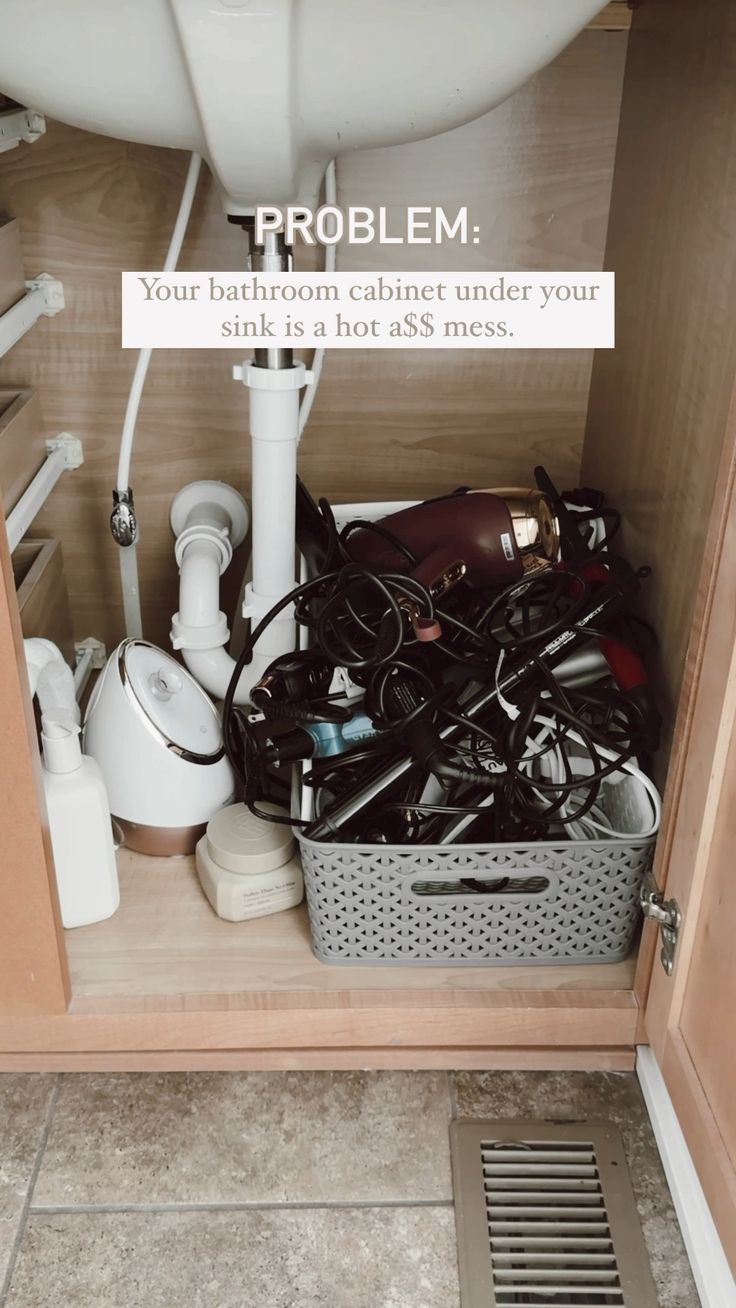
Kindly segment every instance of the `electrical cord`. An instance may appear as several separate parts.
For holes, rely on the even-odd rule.
[[[290,602],[310,641],[310,654],[293,655],[294,660],[323,659],[326,668],[344,668],[364,695],[359,709],[377,734],[367,745],[360,726],[343,754],[313,761],[304,786],[314,793],[315,818],[279,819],[308,829],[315,840],[326,826],[331,839],[374,843],[439,842],[480,826],[486,839],[509,842],[548,839],[634,839],[639,833],[617,831],[608,809],[615,787],[627,778],[643,788],[649,805],[641,838],[654,834],[660,815],[656,790],[637,761],[648,745],[651,724],[640,700],[603,676],[592,685],[565,689],[554,676],[554,667],[567,650],[596,636],[621,649],[621,629],[633,630],[625,603],[641,577],[608,550],[608,538],[592,553],[569,546],[575,556],[564,564],[529,574],[513,585],[474,591],[461,583],[436,602],[429,589],[409,574],[366,567],[348,558],[351,531],[368,528],[399,546],[382,524],[349,523],[339,531],[328,501],[318,504],[326,525],[326,560],[323,572],[286,595],[253,631],[238,661],[226,697],[223,723],[227,755],[245,787],[245,803],[258,817],[271,818],[257,807],[272,781],[267,770],[279,751],[263,749],[256,725],[233,706],[234,691],[256,641],[275,616]],[[298,686],[281,702],[257,703],[267,719],[312,722],[344,721],[354,708],[326,694],[327,672],[317,690],[303,696]],[[422,643],[412,622],[412,613],[443,624],[443,638]],[[390,762],[397,747],[411,754],[399,769]],[[400,554],[411,569],[418,560],[403,546]],[[341,798],[363,793],[369,798],[361,805]],[[346,812],[340,824],[333,823],[332,811]]]
[[[407,625],[406,614],[399,601],[405,597],[407,578],[400,574],[380,574],[352,562],[295,587],[275,605],[250,634],[235,664],[223,705],[223,735],[226,754],[236,774],[245,786],[245,803],[256,816],[288,824],[292,820],[262,813],[256,807],[261,746],[247,713],[234,707],[234,698],[241,675],[261,635],[284,608],[293,602],[300,621],[308,627],[315,627],[321,650],[335,667],[354,665],[359,672],[389,666],[404,642]],[[420,582],[412,581],[408,591],[431,617],[433,611],[431,594]],[[355,619],[357,602],[362,605],[359,637],[347,635],[347,627]],[[311,611],[316,600],[317,612]]]

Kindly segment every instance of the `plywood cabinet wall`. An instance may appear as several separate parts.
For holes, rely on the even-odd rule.
[[[160,267],[174,219],[187,159],[175,152],[128,145],[51,123],[47,136],[0,159],[0,207],[20,220],[27,275],[46,270],[63,279],[68,308],[50,323],[43,322],[0,364],[0,385],[39,387],[46,433],[71,429],[85,444],[85,467],[63,479],[33,531],[62,539],[77,639],[94,635],[111,645],[123,634],[116,552],[107,527],[119,437],[135,357],[119,348],[119,272]],[[454,250],[359,248],[340,252],[341,265],[400,270],[409,267],[595,269],[603,263],[626,49],[626,33],[592,29],[582,34],[554,64],[492,115],[439,139],[340,160],[341,201],[402,208],[408,204],[468,205],[481,229],[481,245]],[[565,485],[579,477],[592,358],[587,352],[359,351],[331,353],[301,460],[302,473],[316,492],[336,498],[423,496],[461,484],[527,481],[534,463],[544,462]],[[154,359],[142,407],[133,477],[141,529],[140,557],[144,619],[149,637],[166,646],[170,614],[176,608],[176,578],[168,520],[169,501],[178,487],[197,477],[221,477],[247,492],[247,397],[229,378],[236,355],[225,352],[159,353]],[[201,188],[182,267],[232,269],[243,266],[243,235],[224,221],[208,177]],[[234,603],[235,565],[227,601]]]

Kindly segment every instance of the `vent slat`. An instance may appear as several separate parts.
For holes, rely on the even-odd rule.
[[[506,1285],[505,1289],[518,1295],[543,1295],[550,1296],[564,1294],[571,1298],[576,1297],[583,1303],[600,1302],[601,1298],[609,1293],[609,1287],[613,1294],[619,1289],[618,1285],[603,1287],[601,1283],[590,1280],[574,1284],[561,1280],[527,1277]],[[496,1274],[497,1285],[500,1287]]]
[[[586,1152],[594,1156],[597,1148],[591,1141],[578,1141],[570,1139],[565,1141],[539,1140],[514,1141],[506,1140],[496,1142],[488,1141],[481,1144],[480,1148],[481,1156],[506,1151],[522,1154],[535,1151],[551,1154],[556,1154],[562,1152]]]
[[[591,1196],[596,1201],[591,1203],[591,1197],[584,1194],[579,1196],[547,1194],[541,1195],[536,1198],[527,1196],[527,1202],[522,1202],[523,1197],[517,1194],[507,1195],[502,1192],[495,1192],[489,1198],[487,1206],[489,1212],[507,1212],[514,1216],[521,1212],[529,1214],[535,1213],[542,1214],[550,1213],[558,1214],[562,1218],[566,1218],[571,1214],[579,1213],[584,1217],[592,1220],[605,1215],[605,1209],[600,1196]]]
[[[583,1301],[579,1298],[562,1301],[556,1293],[553,1300],[542,1300],[538,1298],[535,1290],[533,1300],[527,1300],[531,1308],[582,1308],[589,1305],[599,1305],[603,1308],[624,1308],[624,1301],[623,1294],[618,1291],[608,1291],[602,1296],[597,1290],[594,1297]],[[499,1290],[496,1302],[497,1308],[515,1308],[519,1303],[517,1291],[505,1292]]]
[[[542,1162],[547,1164],[587,1162],[595,1166],[596,1157],[594,1151],[589,1149],[574,1151],[568,1149],[555,1151],[532,1149],[531,1150],[500,1148],[484,1153],[482,1160],[484,1166],[500,1161],[514,1163]]]
[[[531,1249],[571,1250],[582,1249],[593,1251],[613,1246],[609,1235],[603,1234],[588,1237],[562,1234],[542,1236],[526,1233],[522,1235],[516,1233],[505,1235],[492,1227],[493,1242],[495,1247],[506,1249],[522,1248]]]
[[[589,1194],[595,1194],[599,1193],[600,1182],[593,1177],[589,1180],[585,1177],[576,1177],[550,1176],[548,1181],[544,1176],[504,1176],[499,1178],[502,1182],[504,1188],[508,1190],[523,1190],[532,1194],[541,1190],[565,1190],[576,1195],[580,1190]],[[492,1189],[486,1181],[486,1190]]]
[[[528,1289],[533,1282],[542,1283],[546,1286],[546,1292],[550,1292],[552,1285],[562,1285],[568,1293],[580,1285],[595,1289],[600,1294],[601,1287],[618,1283],[618,1274],[616,1270],[604,1270],[569,1268],[563,1268],[558,1272],[553,1269],[529,1267],[513,1269],[507,1269],[502,1267],[495,1270],[495,1277],[499,1283],[513,1283],[519,1286],[523,1283]]]
[[[588,1177],[598,1179],[597,1168],[593,1165],[581,1163],[536,1162],[524,1163],[499,1161],[484,1165],[484,1177],[505,1177],[534,1178],[541,1176],[554,1177]]]
[[[520,1247],[533,1247],[538,1244],[546,1243],[561,1248],[579,1243],[586,1246],[602,1243],[611,1243],[611,1236],[609,1228],[603,1225],[599,1226],[590,1234],[582,1228],[572,1225],[567,1228],[553,1224],[540,1225],[504,1226],[490,1226],[489,1233],[493,1244],[500,1244],[504,1246],[516,1244]]]
[[[538,1189],[524,1192],[502,1189],[488,1191],[487,1202],[494,1205],[509,1203],[517,1205],[548,1205],[552,1203],[563,1205],[589,1205],[600,1209],[605,1207],[602,1195],[597,1191],[579,1190],[567,1190],[561,1191],[553,1189],[545,1191]]]
[[[615,1257],[612,1252],[600,1253],[580,1251],[567,1252],[547,1250],[543,1252],[536,1251],[526,1252],[523,1256],[524,1265],[533,1269],[538,1266],[555,1267],[586,1268],[616,1269]],[[494,1263],[501,1267],[516,1265],[522,1260],[518,1251],[494,1251],[492,1257]]]

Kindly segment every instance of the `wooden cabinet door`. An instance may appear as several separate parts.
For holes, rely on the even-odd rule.
[[[40,763],[35,741],[35,729],[25,665],[19,615],[3,512],[0,504],[0,726],[3,734],[0,752],[0,1016],[31,1016],[65,1012],[69,996],[69,982],[59,919],[52,854],[40,779]]]
[[[670,785],[672,820],[663,827],[659,882],[666,878],[664,896],[676,901],[682,915],[671,977],[666,974],[657,951],[645,1013],[645,1028],[661,1069],[731,1265],[736,1274],[736,607],[736,494],[734,490],[734,455],[732,450],[720,480],[699,598],[699,639],[691,646],[688,672],[690,692],[684,694],[672,767],[679,770],[678,796]],[[736,405],[732,417],[732,430],[736,429]]]

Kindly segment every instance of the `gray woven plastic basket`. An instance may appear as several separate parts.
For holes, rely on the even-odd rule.
[[[651,862],[655,837],[509,845],[394,846],[315,843],[305,839],[297,828],[314,949],[319,960],[334,964],[479,965],[615,962],[629,955],[640,915],[639,895],[642,879]],[[651,827],[651,809],[640,787],[629,779],[603,785],[604,807],[615,831],[638,833]],[[345,504],[334,509],[338,527],[356,517],[372,520],[408,506],[410,502]],[[294,812],[309,820],[312,812],[312,791],[296,785]],[[502,884],[479,895],[461,883],[468,880]]]
[[[314,843],[298,833],[314,949],[319,960],[333,963],[499,965],[618,961],[629,955],[640,914],[639,895],[642,879],[651,861],[655,838],[470,846],[399,846]],[[631,780],[606,787],[606,808],[615,830],[647,830],[644,796]],[[469,880],[489,883],[480,894],[463,883]]]
[[[317,844],[299,839],[314,949],[321,961],[339,963],[493,964],[616,961],[628,956],[638,919],[640,884],[651,859],[652,841],[623,842],[437,847],[402,847]],[[509,884],[491,893],[477,894],[461,885],[464,878],[487,881],[503,878]]]

